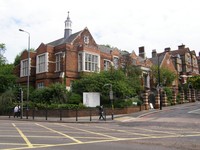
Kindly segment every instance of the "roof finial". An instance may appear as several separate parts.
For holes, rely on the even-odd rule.
[[[68,10],[68,15],[67,19],[69,19],[69,14],[70,12]]]

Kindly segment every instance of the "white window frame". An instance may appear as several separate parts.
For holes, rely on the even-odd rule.
[[[37,88],[40,89],[44,88],[44,82],[41,82],[37,83]]]
[[[119,57],[115,56],[113,58],[114,69],[118,69],[119,67]],[[118,62],[115,61],[116,59],[117,61]]]
[[[61,71],[61,64],[62,52],[58,52],[60,53],[56,53],[55,56],[56,57],[55,64],[55,72],[57,72]]]
[[[41,73],[48,72],[48,53],[45,53],[41,54],[37,56],[36,67],[36,74]],[[44,57],[44,61],[40,61],[40,59],[43,55]],[[44,67],[42,69],[39,67]]]
[[[111,65],[111,61],[107,59],[104,59],[104,70],[107,71],[110,69]]]
[[[23,59],[25,60],[21,60],[20,65],[20,77],[23,77],[28,76],[28,59]],[[30,67],[31,69],[30,63],[31,65],[31,60],[29,57],[29,76],[31,72]],[[26,64],[25,65],[25,63],[26,63]]]
[[[83,53],[81,52],[79,53],[78,54],[78,69],[79,73],[81,71],[83,71]]]
[[[79,52],[78,55],[78,69],[79,73],[80,71],[93,72],[100,72],[100,55],[96,54],[97,53],[93,53],[82,51],[84,52]]]

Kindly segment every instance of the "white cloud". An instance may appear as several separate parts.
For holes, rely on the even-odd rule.
[[[98,44],[109,44],[124,50],[130,51],[135,50],[138,54],[138,47],[145,46],[147,56],[150,57],[152,49],[157,49],[157,51],[161,51],[166,47],[170,47],[175,50],[179,44],[185,44],[192,50],[196,50],[197,54],[199,51],[199,46],[198,39],[200,39],[200,23],[198,19],[200,14],[199,4],[198,0],[181,0],[183,1],[175,0],[162,1],[158,0],[124,0],[100,0],[102,1],[86,0],[83,1],[79,0],[0,0],[0,43],[5,43],[7,48],[5,55],[9,62],[13,62],[16,55],[23,50],[27,48],[27,35],[17,30],[21,28],[31,33],[31,47],[36,49],[42,42],[45,43],[58,39],[64,35],[64,22],[67,16],[67,12],[70,11],[70,17],[73,23],[72,25],[73,33],[88,27],[91,33]]]

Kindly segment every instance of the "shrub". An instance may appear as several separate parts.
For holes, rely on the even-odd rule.
[[[172,105],[172,90],[168,87],[164,87],[164,91],[166,92],[168,104]]]

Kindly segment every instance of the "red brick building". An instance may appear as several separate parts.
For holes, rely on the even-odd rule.
[[[165,52],[161,53],[157,53],[156,50],[153,50],[152,53],[152,58],[150,59],[153,64],[160,67],[160,68],[164,67],[162,68],[168,68],[168,69],[176,74],[178,74],[176,69],[173,64],[173,59],[172,61],[171,56],[169,52],[168,50],[167,52],[168,47]],[[172,84],[172,86],[174,86],[178,87],[178,79],[175,79]],[[156,79],[152,79],[152,86],[153,84],[155,89],[157,85],[155,85],[155,81],[154,80]],[[162,83],[160,84],[164,84],[166,83]]]
[[[199,74],[200,72],[200,53],[199,51],[199,56],[197,56],[198,64],[199,70]]]
[[[178,49],[176,50],[171,50],[170,48],[166,49],[165,48],[165,52],[169,52],[173,61],[173,63],[178,73],[179,79],[179,83],[181,84],[185,84],[187,82],[187,78],[192,76],[199,75],[199,71],[198,62],[196,54],[194,50],[191,51],[189,48],[182,44],[183,45],[178,46]]]
[[[107,70],[112,65],[117,69],[120,64],[120,51],[115,48],[110,48],[102,45],[98,45],[93,38],[88,28],[84,28],[84,29],[76,33],[72,33],[72,29],[71,27],[72,23],[68,14],[65,24],[64,37],[46,44],[42,43],[40,45],[34,52],[30,52],[30,68],[28,68],[28,51],[23,52],[20,59],[20,66],[18,66],[18,76],[20,77],[18,81],[19,84],[25,84],[25,86],[27,82],[28,70],[29,69],[30,73],[29,77],[30,85],[36,88],[41,88],[55,82],[60,82],[66,85],[69,90],[71,84],[74,80],[79,78],[80,74],[86,72],[99,72],[102,70]]]

